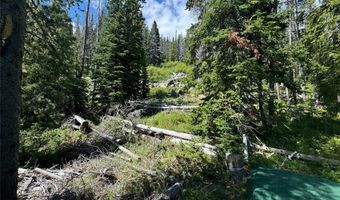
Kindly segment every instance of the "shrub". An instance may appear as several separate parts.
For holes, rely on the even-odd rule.
[[[42,160],[46,162],[50,161],[52,162],[58,159],[58,157],[68,150],[69,148],[73,147],[82,143],[86,140],[86,135],[85,135],[79,131],[71,131],[65,126],[58,129],[48,130],[41,131],[36,129],[21,131],[20,136],[20,143],[19,156],[21,162],[25,162],[29,161],[33,163],[37,160]]]

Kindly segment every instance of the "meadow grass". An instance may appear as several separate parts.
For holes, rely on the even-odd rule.
[[[170,78],[173,73],[184,73],[188,75],[192,73],[192,67],[182,62],[167,62],[162,66],[148,66],[147,68],[149,81],[153,83],[164,81]]]
[[[141,118],[140,123],[146,124],[152,126],[175,131],[188,133],[192,132],[193,128],[192,122],[193,114],[189,112],[179,111],[162,111],[164,112],[160,112],[153,116]]]

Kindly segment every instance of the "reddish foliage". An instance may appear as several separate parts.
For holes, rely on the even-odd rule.
[[[249,41],[248,40],[243,38],[239,36],[239,32],[233,31],[232,31],[229,36],[228,41],[228,47],[230,47],[235,44],[239,48],[244,48],[248,45]]]
[[[248,45],[252,50],[256,59],[259,60],[261,58],[260,47],[257,45],[252,43],[248,40],[239,36],[239,32],[233,31],[232,30],[228,38],[227,46],[230,47],[233,45],[235,45],[239,48],[246,48]]]

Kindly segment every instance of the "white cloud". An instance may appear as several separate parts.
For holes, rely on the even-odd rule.
[[[105,1],[103,0],[92,0],[91,2],[91,6],[95,9],[97,10],[99,7],[99,5],[102,9],[105,5],[104,6]]]
[[[186,6],[186,1],[182,0],[147,0],[143,8],[143,14],[145,18],[145,22],[150,29],[154,20],[156,20],[159,30],[161,35],[168,37],[174,36],[177,30],[177,34],[183,33],[181,34],[186,34],[186,30],[196,21],[196,17],[187,10],[185,10]]]

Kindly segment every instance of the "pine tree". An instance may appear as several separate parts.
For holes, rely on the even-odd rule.
[[[143,31],[144,23],[141,11],[140,0],[128,0],[124,1],[120,0],[111,0],[108,5],[108,15],[105,20],[104,24],[103,31],[99,40],[94,57],[95,70],[92,77],[95,87],[93,90],[94,103],[102,113],[114,103],[121,103],[129,99],[134,99],[139,97],[146,86],[146,81],[142,80],[142,76],[145,78],[146,65],[145,60],[145,54],[143,45]]]
[[[217,136],[223,140],[227,137],[225,133],[233,133],[243,130],[241,125],[257,122],[258,126],[268,128],[275,122],[274,83],[282,83],[293,90],[294,86],[289,77],[290,68],[287,59],[288,55],[283,45],[286,41],[284,15],[277,12],[278,2],[273,0],[243,2],[232,0],[216,0],[209,3],[207,11],[202,17],[197,26],[191,30],[189,53],[192,61],[198,66],[198,73],[201,77],[203,92],[207,95],[206,102],[198,116],[197,120],[203,124],[202,132]]]
[[[141,82],[141,76],[144,72],[146,67],[145,55],[143,37],[144,20],[142,15],[141,6],[141,0],[126,0],[124,5],[125,11],[125,20],[124,27],[126,31],[125,35],[126,41],[126,57],[123,58],[123,64],[125,67],[127,76],[123,78],[125,78],[123,83],[125,94],[125,99],[136,99],[140,94],[141,89],[146,87],[144,82],[145,81]]]
[[[154,21],[151,30],[151,39],[150,50],[150,54],[151,58],[150,59],[150,63],[156,66],[160,65],[162,62],[162,57],[160,49],[160,36],[156,21]]]
[[[76,78],[78,70],[76,63],[77,62],[76,53],[76,39],[73,37],[71,20],[68,16],[66,5],[61,1],[53,1],[49,4],[35,4],[33,0],[27,5],[28,13],[25,43],[25,51],[23,63],[22,86],[22,95],[23,101],[21,117],[22,128],[29,128],[36,125],[41,128],[57,127],[65,115],[73,112],[76,105],[74,105],[74,99],[75,94],[79,94],[80,89],[86,87],[80,82]]]
[[[312,11],[308,17],[307,24],[303,41],[308,51],[308,55],[306,57],[309,62],[310,66],[308,69],[310,78],[316,83],[317,91],[323,104],[327,106],[328,111],[333,114],[339,113],[340,109],[339,97],[340,95],[340,57],[339,48],[340,50],[339,23],[340,18],[339,14],[340,10],[340,2],[335,0],[325,1],[325,2],[313,11]]]
[[[104,21],[104,25],[99,42],[96,48],[96,52],[94,56],[94,64],[96,65],[96,69],[93,73],[93,77],[92,78],[95,86],[96,86],[93,90],[94,101],[94,105],[103,111],[109,107],[114,102],[119,102],[123,101],[123,78],[125,70],[123,65],[121,62],[121,57],[125,56],[124,48],[124,30],[120,26],[122,25],[124,18],[122,10],[123,6],[122,2],[118,0],[113,0],[108,2],[108,15]]]

